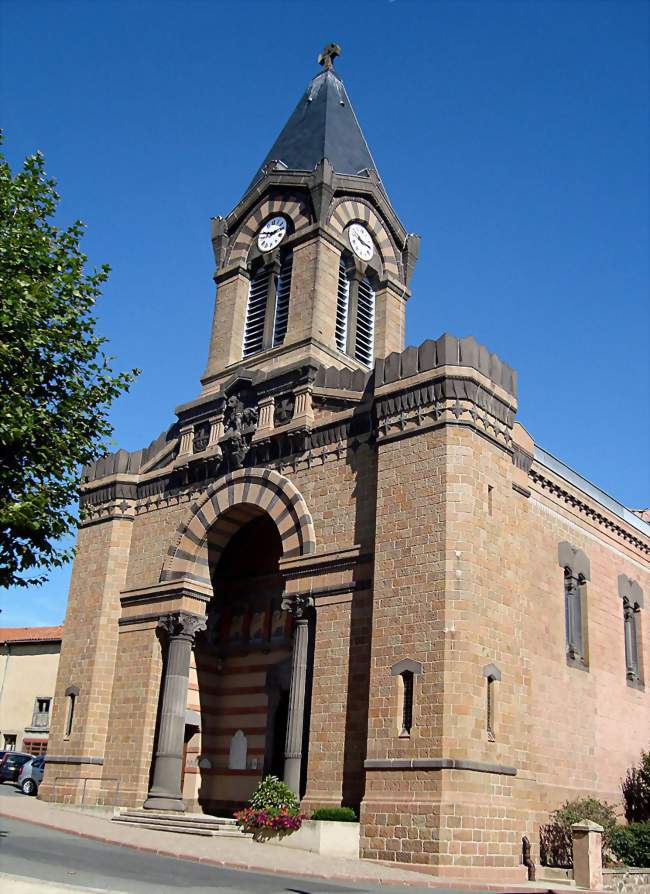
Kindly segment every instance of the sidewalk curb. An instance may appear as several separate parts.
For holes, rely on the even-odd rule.
[[[252,864],[234,862],[184,854],[156,847],[151,847],[120,841],[110,837],[72,830],[63,826],[37,820],[28,819],[0,810],[0,816],[72,835],[79,838],[131,849],[143,853],[152,853],[161,856],[228,869],[291,877],[315,879],[340,882],[363,882],[383,886],[423,887],[432,889],[451,888],[466,891],[498,892],[498,894],[567,894],[567,888],[556,888],[543,886],[535,887],[489,883],[472,883],[465,879],[441,878],[423,880],[383,879],[360,875],[346,875],[313,873],[304,871],[283,870]],[[587,889],[575,889],[576,894],[603,894],[603,892],[593,892]],[[406,866],[402,871],[410,871]]]

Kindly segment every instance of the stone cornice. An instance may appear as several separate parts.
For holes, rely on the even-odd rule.
[[[462,770],[511,776],[517,776],[517,768],[505,765],[455,758],[442,758],[403,759],[399,758],[373,759],[364,760],[364,770],[398,770],[402,771],[435,770]]]
[[[650,555],[650,539],[643,537],[640,533],[583,493],[557,478],[542,464],[535,461],[532,466],[529,473],[530,480],[536,485],[541,492],[553,497],[555,501],[561,502],[570,508],[585,516],[598,525],[612,532],[645,555]]]

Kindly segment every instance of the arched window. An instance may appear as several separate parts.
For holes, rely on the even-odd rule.
[[[410,736],[413,723],[413,702],[414,676],[412,671],[406,670],[401,673],[403,692],[402,717],[402,730],[400,735],[405,736]]]
[[[623,600],[626,672],[626,676],[629,681],[635,682],[639,682],[640,678],[640,674],[638,640],[638,617],[639,609],[638,605],[633,605],[626,596]]]
[[[572,568],[564,567],[565,612],[565,622],[567,657],[572,662],[583,666],[587,666],[587,660],[585,620],[583,607],[585,584],[585,577],[581,574],[576,574]]]
[[[644,675],[643,660],[644,648],[641,616],[644,605],[644,597],[643,590],[637,581],[622,574],[618,576],[619,594],[623,603],[624,637],[626,676],[628,685],[642,689],[644,685]]]
[[[281,263],[277,259],[273,265],[261,267],[251,279],[248,297],[242,355],[246,357],[283,343],[286,335],[288,322],[292,267],[292,252],[288,252]]]
[[[64,738],[69,739],[73,731],[76,703],[79,693],[79,688],[75,685],[71,685],[65,690],[66,702],[66,714]]]
[[[485,714],[487,739],[490,743],[496,741],[495,726],[496,685],[501,679],[501,673],[498,667],[494,664],[488,664],[483,669],[483,675],[486,680],[486,710]]]
[[[353,265],[342,256],[339,266],[335,335],[337,348],[353,357],[369,369],[372,365],[374,358],[375,291],[368,276],[360,276],[355,270]]]

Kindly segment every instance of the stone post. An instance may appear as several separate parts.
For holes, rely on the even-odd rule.
[[[572,825],[574,880],[576,886],[593,890],[603,890],[602,853],[602,841],[603,827],[589,820],[583,820],[580,822]]]
[[[287,728],[285,749],[284,782],[300,797],[300,788],[306,688],[307,682],[309,642],[309,618],[313,604],[311,597],[297,596],[283,600],[282,608],[291,612],[295,620]]]
[[[162,702],[156,754],[154,760],[153,782],[144,805],[145,809],[171,810],[184,811],[185,807],[181,790],[184,731],[191,649],[197,632],[206,629],[206,618],[183,611],[161,616],[157,627],[168,635],[168,651],[164,674]]]

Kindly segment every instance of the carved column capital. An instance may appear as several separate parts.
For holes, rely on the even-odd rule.
[[[165,632],[170,639],[186,639],[193,642],[197,633],[206,629],[208,619],[204,616],[195,615],[188,612],[181,611],[166,614],[160,617],[158,621],[157,627],[161,632]]]
[[[308,595],[297,595],[293,596],[285,596],[282,601],[281,605],[282,611],[288,611],[297,621],[308,618],[309,611],[314,607],[314,598]]]

